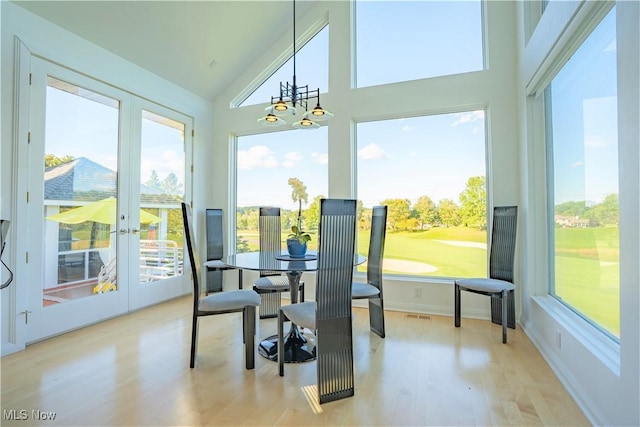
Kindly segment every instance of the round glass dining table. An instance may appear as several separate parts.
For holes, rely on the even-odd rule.
[[[286,273],[289,282],[290,294],[292,304],[298,303],[298,295],[300,279],[304,272],[316,271],[318,268],[317,255],[316,251],[308,251],[304,258],[292,258],[286,252],[256,251],[229,255],[223,262],[227,265],[241,269],[260,271],[281,272]],[[289,331],[284,338],[285,348],[285,363],[294,363],[315,360],[315,347],[311,341],[304,336],[296,325],[292,323]],[[262,340],[257,349],[262,356],[277,362],[277,334]],[[366,257],[357,254],[354,258],[354,266],[366,262]]]

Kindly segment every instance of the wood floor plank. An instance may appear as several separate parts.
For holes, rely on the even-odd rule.
[[[487,321],[463,319],[462,328],[454,328],[452,318],[386,311],[387,339],[382,339],[369,331],[367,309],[354,308],[354,341],[355,397],[321,405],[317,404],[315,362],[285,365],[285,378],[278,377],[277,364],[257,355],[255,370],[244,370],[241,315],[232,314],[201,319],[196,369],[189,369],[191,297],[185,297],[34,344],[24,351],[3,357],[1,362],[3,426],[47,425],[56,426],[202,426],[206,425],[283,426],[556,425],[586,426],[590,424],[521,329],[509,330],[509,344],[502,345],[500,327]],[[55,412],[55,421],[8,419],[13,410]],[[258,321],[256,342],[276,332],[275,318]]]

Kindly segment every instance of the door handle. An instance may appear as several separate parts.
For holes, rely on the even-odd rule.
[[[138,234],[140,231],[139,229],[135,228],[134,228],[130,231],[134,234]]]
[[[130,231],[127,229],[120,229],[119,232],[119,234],[126,234]]]

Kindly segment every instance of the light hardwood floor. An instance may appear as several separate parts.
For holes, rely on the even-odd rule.
[[[199,350],[195,369],[189,369],[191,297],[185,297],[31,345],[23,352],[6,356],[1,360],[3,425],[120,426],[274,425],[281,426],[330,425],[368,426],[469,425],[523,425],[572,426],[590,424],[521,329],[509,330],[508,344],[502,345],[500,327],[487,321],[463,319],[461,328],[454,328],[452,318],[386,311],[387,336],[384,340],[369,332],[367,310],[354,308],[354,334],[355,396],[320,406],[314,393],[316,380],[315,362],[285,365],[285,377],[278,376],[276,363],[256,355],[256,370],[244,370],[240,314],[231,314],[201,319]],[[276,332],[276,319],[259,320],[256,341]],[[55,421],[36,421],[32,410],[55,413]],[[14,420],[22,414],[27,414],[27,420]]]

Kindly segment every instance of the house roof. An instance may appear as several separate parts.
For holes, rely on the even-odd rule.
[[[85,201],[100,200],[110,196],[116,196],[117,182],[117,172],[110,169],[85,157],[81,157],[71,161],[45,170],[44,179],[44,199],[49,200],[81,200]],[[161,195],[162,191],[140,183],[140,194]]]

